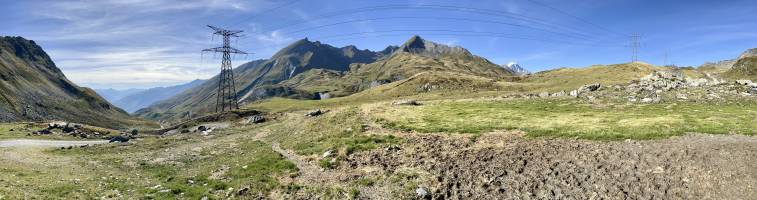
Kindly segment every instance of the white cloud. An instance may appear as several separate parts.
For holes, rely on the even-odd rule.
[[[220,45],[218,39],[211,41],[210,36],[211,31],[203,26],[208,19],[237,14],[253,14],[281,3],[268,0],[105,0],[90,1],[84,0],[34,1],[22,2],[29,7],[28,19],[37,22],[56,22],[52,24],[41,25],[29,24],[35,30],[22,35],[39,42],[69,79],[80,85],[98,87],[148,87],[179,83],[201,78],[209,78],[217,74],[220,61],[207,54],[202,58],[200,50]],[[289,40],[278,32],[273,32],[268,34],[255,35],[253,43],[272,44],[280,44]],[[233,63],[241,65],[241,60]]]

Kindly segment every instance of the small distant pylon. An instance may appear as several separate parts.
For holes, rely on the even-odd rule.
[[[632,57],[631,62],[633,63],[638,61],[638,51],[640,44],[639,40],[641,36],[640,35],[635,33],[630,36],[631,42],[630,46],[632,50]]]
[[[223,36],[223,46],[209,49],[204,49],[203,52],[207,51],[214,52],[219,52],[223,53],[221,72],[219,76],[219,84],[217,96],[216,112],[221,112],[229,110],[239,109],[237,93],[235,87],[233,68],[231,62],[231,54],[249,54],[245,52],[234,48],[230,46],[230,37],[240,37],[241,30],[227,30],[209,25],[207,26],[215,31],[213,34]]]

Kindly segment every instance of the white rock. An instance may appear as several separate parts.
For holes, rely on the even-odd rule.
[[[427,191],[425,191],[427,190],[421,187],[417,188],[415,191],[417,196],[420,197],[424,197],[428,195]]]
[[[749,85],[753,83],[751,80],[736,80],[735,83],[741,85]]]
[[[333,154],[333,150],[328,150],[324,152],[322,156],[324,158],[331,156]]]

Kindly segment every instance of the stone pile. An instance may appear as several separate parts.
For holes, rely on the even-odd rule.
[[[601,84],[597,83],[592,83],[594,84],[590,84],[584,85],[575,90],[568,92],[564,90],[559,91],[554,93],[547,92],[543,92],[536,94],[530,94],[512,95],[506,97],[525,98],[539,98],[560,97],[564,97],[569,96],[574,97],[578,97],[580,94],[585,93],[597,91],[601,88]]]
[[[746,86],[748,89],[748,93],[753,94],[757,94],[757,83],[755,83],[750,80],[736,80],[735,83],[737,85]]]
[[[97,137],[104,136],[97,132],[92,132],[88,130],[84,129],[84,126],[80,124],[64,122],[52,122],[47,124],[49,125],[44,129],[32,132],[32,134],[37,135],[60,134],[67,135],[75,137],[87,138],[92,137]]]
[[[675,89],[687,87],[686,80],[685,76],[681,72],[665,71],[655,71],[653,73],[641,78],[638,83],[633,83],[627,86],[627,91],[633,93],[637,93],[646,91],[649,92],[657,92],[658,90],[665,91],[669,91]]]
[[[264,117],[261,115],[256,115],[249,117],[246,122],[248,124],[255,124],[262,123],[266,121],[265,117]]]

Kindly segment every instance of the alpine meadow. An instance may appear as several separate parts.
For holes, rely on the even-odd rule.
[[[361,0],[106,0],[98,1],[0,0],[0,161],[0,199],[520,199],[757,199],[757,17],[757,2],[748,0],[718,1],[654,1],[500,0],[470,1],[448,0],[373,1]]]

